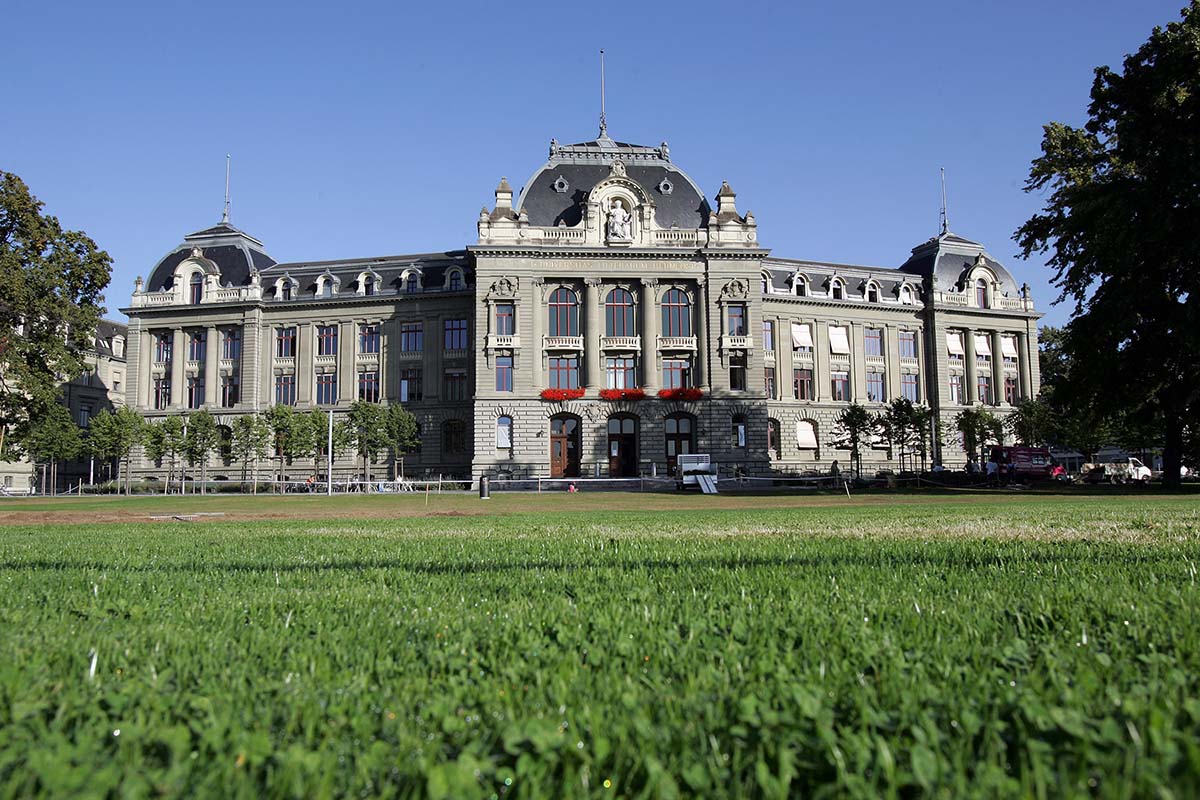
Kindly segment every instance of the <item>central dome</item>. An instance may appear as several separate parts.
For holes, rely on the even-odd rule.
[[[689,177],[671,163],[668,144],[652,147],[614,141],[605,134],[596,140],[570,145],[560,145],[552,139],[548,160],[523,187],[516,210],[525,212],[531,225],[540,227],[575,226],[581,223],[589,192],[594,186],[609,176],[614,162],[620,161],[625,167],[627,177],[637,182],[654,201],[656,222],[664,228],[694,229],[707,227],[710,207],[703,194]]]

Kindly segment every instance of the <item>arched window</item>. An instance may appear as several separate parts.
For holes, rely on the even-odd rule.
[[[190,282],[190,295],[189,302],[192,304],[200,304],[203,296],[203,275],[198,272],[192,275]]]
[[[466,454],[466,425],[462,420],[453,419],[444,421],[442,427],[442,448],[444,456],[458,456]]]
[[[781,448],[780,425],[779,421],[775,419],[770,419],[768,423],[768,449],[770,457],[777,460],[781,459]]]
[[[372,296],[376,294],[377,290],[377,285],[375,277],[372,275],[367,275],[364,279],[363,284],[364,294],[368,296]]]
[[[463,282],[462,274],[460,270],[455,269],[450,272],[447,287],[449,291],[461,291]]]
[[[832,279],[830,287],[830,295],[832,299],[839,300],[845,300],[845,292],[844,285],[840,279]]]
[[[419,294],[422,290],[422,281],[420,272],[413,270],[406,273],[403,277],[404,290],[406,294]]]
[[[575,292],[565,287],[559,287],[552,292],[549,304],[549,335],[556,337],[579,335],[578,315],[578,299]]]
[[[772,282],[769,274],[765,272],[760,274],[760,290],[763,295],[769,294],[771,291]]]
[[[802,297],[808,296],[808,285],[806,280],[802,277],[797,276],[793,280],[793,292],[795,296]]]
[[[975,293],[976,307],[985,309],[989,308],[988,297],[987,283],[985,279],[981,278],[975,281]]]
[[[871,282],[867,284],[866,295],[867,302],[878,303],[880,299],[879,288],[875,283]]]
[[[606,315],[606,335],[612,337],[627,337],[636,335],[634,324],[634,302],[632,294],[624,289],[618,288],[613,290],[608,294],[605,305]]]
[[[293,283],[289,280],[284,280],[280,286],[279,295],[281,300],[289,301],[292,300],[293,290]]]
[[[684,337],[693,335],[690,316],[690,301],[687,295],[682,289],[672,288],[665,293],[662,303],[662,335],[669,337]]]
[[[818,448],[818,444],[816,423],[810,420],[799,420],[797,423],[797,444],[800,450],[814,450]]]
[[[899,298],[902,304],[909,305],[913,303],[913,297],[911,288],[907,285],[903,285],[900,290]]]
[[[318,294],[319,297],[324,298],[331,298],[333,295],[333,289],[332,280],[327,277],[318,279],[320,287]]]
[[[513,446],[513,422],[512,417],[504,415],[497,418],[495,435],[496,449],[511,449]]]

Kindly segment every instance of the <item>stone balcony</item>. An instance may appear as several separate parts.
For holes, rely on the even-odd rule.
[[[641,337],[637,336],[606,336],[601,338],[600,347],[605,350],[634,351],[641,352]]]
[[[320,367],[329,367],[336,366],[337,359],[335,355],[319,355],[314,356],[314,365]]]
[[[658,348],[661,350],[688,350],[695,351],[697,348],[696,337],[692,336],[660,336],[658,338]]]
[[[486,346],[488,350],[505,349],[519,349],[521,346],[519,335],[510,335],[488,334],[486,338]]]
[[[543,350],[561,350],[578,351],[583,350],[583,336],[543,336]]]
[[[750,350],[753,346],[753,341],[751,336],[743,335],[722,335],[720,338],[720,349],[724,351],[735,350]]]

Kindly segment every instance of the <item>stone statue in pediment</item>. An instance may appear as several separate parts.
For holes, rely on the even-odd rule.
[[[607,213],[607,235],[610,240],[628,241],[632,239],[631,232],[631,215],[624,207],[621,199],[616,198],[609,202]]]

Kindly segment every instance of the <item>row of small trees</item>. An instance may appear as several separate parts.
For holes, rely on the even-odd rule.
[[[274,476],[281,479],[286,460],[312,459],[314,475],[322,473],[321,466],[328,456],[330,440],[329,417],[325,410],[299,411],[290,406],[276,405],[260,413],[239,415],[227,430],[222,430],[215,416],[206,408],[149,422],[128,407],[102,412],[91,419],[86,431],[77,426],[64,406],[55,404],[42,415],[18,428],[9,453],[48,464],[50,485],[56,485],[58,463],[89,455],[118,461],[118,481],[128,495],[131,488],[131,462],[135,446],[142,445],[145,457],[168,468],[164,489],[178,477],[184,465],[199,468],[202,487],[207,482],[209,461],[217,452],[241,465],[243,482],[249,477],[256,487],[260,465],[270,457],[277,468]],[[335,460],[352,450],[362,461],[362,476],[371,481],[371,466],[387,451],[397,460],[420,445],[418,427],[414,416],[401,406],[358,401],[332,425],[332,453]]]

